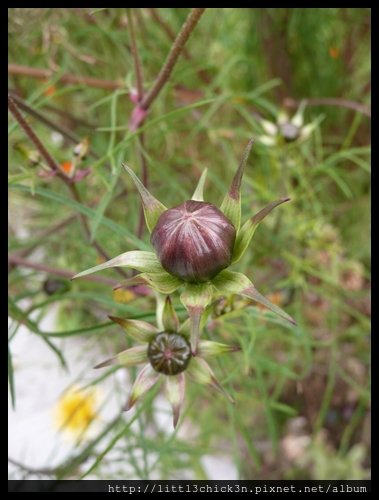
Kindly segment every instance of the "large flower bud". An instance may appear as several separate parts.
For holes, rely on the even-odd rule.
[[[162,266],[167,272],[188,282],[195,283],[205,282],[211,279],[231,264],[232,253],[236,235],[235,228],[229,219],[216,207],[209,203],[191,200],[162,213],[151,235],[151,240]]]

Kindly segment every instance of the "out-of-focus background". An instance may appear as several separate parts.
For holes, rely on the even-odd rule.
[[[130,124],[136,93],[134,39],[142,68],[143,87],[147,90],[152,86],[190,9],[9,9],[9,92],[24,118],[63,172],[55,176],[34,144],[9,114],[9,478],[206,479],[366,479],[370,478],[370,210],[370,9],[292,9],[207,9],[192,34],[170,78],[151,107],[142,127],[131,132]],[[138,289],[112,289],[124,278],[113,269],[97,274],[95,280],[69,281],[72,275],[110,257],[129,250],[149,249],[149,234],[140,223],[140,199],[120,164],[124,160],[140,175],[144,163],[150,190],[167,206],[176,206],[190,196],[203,169],[209,167],[205,199],[219,205],[247,142],[252,135],[256,141],[247,166],[242,195],[244,220],[281,195],[292,199],[265,219],[237,269],[251,277],[259,290],[297,319],[298,328],[289,328],[256,304],[235,300],[225,317],[212,319],[206,337],[240,345],[242,350],[211,366],[236,401],[234,406],[204,387],[188,384],[184,415],[176,432],[172,430],[171,411],[162,391],[155,389],[130,413],[120,412],[137,371],[113,367],[95,371],[92,367],[129,345],[121,329],[109,322],[108,314],[154,321],[154,296]],[[183,309],[176,297],[173,304],[184,319]]]

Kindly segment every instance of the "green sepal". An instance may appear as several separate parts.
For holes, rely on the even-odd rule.
[[[204,328],[208,320],[210,315],[212,314],[214,310],[213,307],[213,303],[207,306],[204,310],[201,316],[200,323],[199,331],[201,332]],[[189,340],[190,340],[191,334],[191,329],[192,327],[190,318],[187,318],[181,325],[179,329],[179,333]]]
[[[187,318],[181,325],[178,332],[188,340],[190,339],[191,331],[191,322],[190,318]]]
[[[136,346],[126,350],[119,353],[115,356],[99,364],[94,367],[96,369],[108,366],[115,365],[130,366],[134,366],[143,363],[147,361],[147,350],[146,346]]]
[[[122,327],[128,336],[135,340],[139,342],[146,343],[150,342],[159,331],[158,328],[144,321],[140,320],[125,319],[117,317],[109,316],[109,319],[118,324]]]
[[[160,293],[167,295],[171,294],[176,291],[176,290],[185,283],[181,279],[169,274],[163,270],[159,272],[144,273],[139,275],[145,282],[149,286]]]
[[[215,389],[219,392],[223,394],[228,398],[230,402],[234,404],[234,400],[221,385],[218,381],[214,373],[206,361],[198,357],[193,357],[187,368],[186,373],[197,383],[203,385],[207,385]]]
[[[177,333],[179,329],[179,321],[175,310],[172,304],[171,300],[169,296],[167,296],[164,303],[162,315],[162,320],[163,328],[165,332]]]
[[[304,99],[300,104],[296,113],[292,118],[290,121],[295,127],[300,128],[303,126],[304,120],[304,111],[306,106],[306,102]]]
[[[257,228],[262,221],[273,209],[281,204],[290,200],[287,196],[286,198],[282,198],[271,203],[264,208],[255,215],[246,221],[245,223],[238,232],[236,240],[233,251],[232,259],[232,263],[236,262],[242,257],[250,243],[251,240]]]
[[[224,214],[233,224],[237,231],[239,230],[241,219],[241,184],[245,166],[251,150],[254,140],[250,139],[245,149],[240,163],[229,190],[224,199],[220,207],[221,210]]]
[[[149,192],[136,175],[130,167],[124,163],[122,163],[123,166],[128,173],[131,177],[141,197],[145,217],[146,225],[150,233],[152,232],[160,216],[167,208]]]
[[[202,173],[197,185],[197,186],[191,198],[191,200],[203,202],[201,201],[204,201],[203,190],[204,192],[204,186],[207,174],[208,169],[206,168]]]
[[[148,364],[140,371],[135,381],[133,386],[128,400],[125,406],[124,410],[127,411],[131,409],[137,401],[141,397],[156,384],[161,375],[154,370],[150,364]]]
[[[222,294],[237,294],[251,299],[263,305],[282,318],[294,325],[296,325],[295,320],[289,315],[262,295],[258,291],[250,280],[243,274],[224,270],[215,277],[212,281],[212,283],[218,292]]]
[[[154,252],[140,251],[130,251],[117,256],[104,263],[81,272],[73,276],[72,280],[106,269],[114,267],[128,267],[143,272],[161,272],[163,269]]]
[[[198,355],[203,358],[211,357],[229,353],[234,352],[240,351],[242,347],[235,345],[229,345],[217,342],[206,340],[200,340],[199,342]]]
[[[184,373],[180,373],[176,376],[170,376],[166,377],[166,392],[167,398],[172,406],[173,412],[173,424],[174,428],[176,428],[183,406],[184,402],[185,388],[185,378]]]
[[[114,289],[121,288],[126,288],[134,286],[143,285],[153,289],[157,292],[167,295],[171,294],[184,284],[182,280],[168,273],[162,269],[162,271],[158,272],[146,273],[142,273],[135,276],[126,280],[121,281]]]

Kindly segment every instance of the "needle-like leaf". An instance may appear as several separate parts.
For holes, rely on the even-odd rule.
[[[241,184],[244,171],[254,140],[250,139],[245,149],[240,163],[229,190],[224,199],[221,205],[220,209],[224,214],[233,224],[237,231],[239,230],[241,218]]]
[[[83,271],[75,275],[72,279],[76,279],[102,270],[114,267],[128,267],[143,272],[162,272],[163,270],[161,265],[156,256],[153,252],[139,251],[131,251],[119,255],[112,259],[106,262]]]
[[[206,168],[202,173],[197,185],[197,186],[191,198],[192,200],[197,201],[204,201],[203,191],[208,169]]]
[[[252,238],[257,228],[262,221],[273,209],[281,204],[290,200],[290,198],[286,197],[273,202],[268,205],[259,212],[254,216],[247,220],[240,230],[238,231],[236,240],[233,251],[232,262],[237,262],[243,255],[247,249]]]
[[[129,166],[124,163],[122,165],[131,177],[141,197],[142,202],[144,211],[146,224],[150,233],[151,233],[155,226],[160,216],[167,208],[149,192]]]
[[[266,298],[258,291],[250,280],[243,274],[224,270],[213,279],[212,283],[218,292],[225,294],[238,294],[249,298],[263,305],[282,318],[294,325],[296,325],[295,320],[281,309]]]

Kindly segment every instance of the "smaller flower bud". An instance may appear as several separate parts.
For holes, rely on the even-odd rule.
[[[234,226],[216,206],[205,202],[190,200],[174,208],[167,210],[161,214],[151,236],[151,241],[163,268],[171,274],[191,283],[199,283],[208,281],[231,264],[232,254],[236,236],[236,231]]]
[[[176,375],[182,372],[186,369],[191,358],[191,351],[189,343],[182,335],[174,333],[160,332],[149,344],[147,354],[151,365],[155,371],[169,376],[172,375]]]
[[[48,278],[43,284],[43,288],[44,292],[48,295],[52,295],[58,293],[63,293],[69,290],[70,286],[67,280]]]

